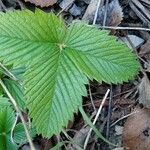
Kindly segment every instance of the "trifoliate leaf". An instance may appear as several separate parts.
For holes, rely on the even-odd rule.
[[[25,85],[27,101],[27,106],[29,110],[30,117],[33,117],[33,123],[37,129],[38,133],[42,133],[45,137],[49,137],[60,132],[63,127],[67,126],[68,120],[72,119],[73,113],[77,111],[82,102],[82,96],[87,96],[85,85],[88,81],[87,77],[98,80],[100,82],[104,81],[107,83],[122,83],[123,81],[127,81],[135,76],[139,67],[134,54],[132,54],[131,50],[116,41],[114,37],[108,35],[108,32],[99,30],[81,23],[72,24],[68,29],[62,20],[58,18],[52,13],[48,14],[36,9],[35,13],[26,10],[24,11],[19,11],[4,13],[0,13],[0,59],[6,64],[14,63],[14,66],[19,66],[24,65],[28,68],[25,74]]]

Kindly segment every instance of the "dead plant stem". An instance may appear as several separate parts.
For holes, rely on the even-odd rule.
[[[94,26],[95,24],[97,19],[98,13],[99,8],[101,3],[101,0],[99,0],[97,6],[94,18],[93,23]]]
[[[93,124],[94,126],[101,112],[103,106],[107,98],[110,91],[110,89],[108,89],[105,95],[99,108],[97,113],[93,122]],[[84,147],[85,150],[86,148],[88,143],[92,130],[92,128],[90,128],[90,129],[85,140]]]

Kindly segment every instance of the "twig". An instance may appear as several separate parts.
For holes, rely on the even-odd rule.
[[[58,16],[65,10],[71,6],[74,1],[75,0],[71,0],[68,4],[69,5],[66,5],[61,11],[60,9],[60,13],[59,11],[57,15]]]
[[[101,0],[99,0],[97,6],[94,18],[93,23],[94,26],[95,24],[97,19],[98,13],[99,8],[101,3]]]
[[[14,99],[10,93],[5,85],[1,79],[0,80],[0,84],[6,93],[12,103],[13,104],[16,111],[18,113],[23,124],[24,129],[26,134],[27,139],[28,139],[31,150],[35,150],[33,143],[30,136],[29,132],[27,128],[26,123],[22,114],[18,106],[17,105],[16,101]]]
[[[104,29],[102,28],[106,29],[110,29],[123,30],[137,30],[150,31],[150,29],[148,28],[134,27],[120,27],[116,26],[118,27],[114,26],[102,26],[98,27],[101,28]]]
[[[112,112],[112,100],[113,94],[112,89],[112,85],[109,87],[111,87],[109,101],[108,113],[107,118],[107,128],[106,133],[106,137],[109,141],[109,134],[110,124],[110,120]]]
[[[112,127],[119,122],[124,119],[138,112],[137,110],[133,112],[120,118],[116,121],[113,123],[112,123],[110,127]]]
[[[2,0],[0,0],[0,5],[6,13],[7,9],[5,5],[3,4]]]
[[[105,10],[104,15],[103,26],[107,25],[106,24],[107,14],[108,8],[108,4],[109,0],[106,0]]]
[[[22,11],[23,10],[26,8],[24,4],[22,4],[24,3],[19,0],[17,0],[18,3]]]
[[[110,89],[108,89],[105,95],[99,108],[97,113],[93,122],[93,124],[94,126],[101,112],[103,106],[105,102],[110,91]],[[85,140],[84,147],[85,150],[86,148],[88,143],[92,130],[92,128],[90,128],[90,129]]]

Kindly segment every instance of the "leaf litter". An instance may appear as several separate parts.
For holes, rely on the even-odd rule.
[[[122,117],[122,116],[131,112],[130,108],[134,108],[134,103],[138,106],[137,102],[139,98],[140,99],[139,103],[143,103],[144,106],[147,107],[147,102],[146,104],[145,99],[149,99],[149,93],[148,95],[149,89],[149,75],[148,73],[148,77],[142,76],[138,76],[138,79],[140,78],[141,79],[135,81],[128,84],[127,83],[127,88],[125,85],[121,86],[121,89],[116,92],[114,89],[114,101],[112,106],[113,110],[112,114],[114,118],[111,118],[111,122],[113,122],[118,119]],[[111,9],[109,8],[107,13],[108,17],[105,19],[109,18],[110,16],[115,18],[108,19],[110,20],[106,21],[106,25],[111,25],[111,21],[114,26],[120,25],[127,26],[135,26],[147,27],[148,19],[148,13],[147,13],[150,7],[149,2],[148,0],[141,0],[133,1],[130,5],[134,4],[134,6],[130,8],[128,2],[125,0],[121,1],[119,1],[119,6],[117,9],[118,11],[120,6],[121,10],[118,16],[116,14],[118,13],[112,13],[111,15],[111,11],[113,7]],[[149,70],[148,65],[150,61],[149,50],[150,46],[148,45],[150,44],[148,38],[147,40],[143,42],[136,47],[140,57],[145,59],[144,60],[148,63],[143,62],[141,63],[143,68],[148,72],[149,72]],[[93,100],[95,104],[97,105],[99,100],[104,94],[104,92],[99,92],[95,91],[101,86],[97,83],[91,83],[95,85],[93,86],[92,87],[92,95],[94,100]],[[117,30],[116,35],[117,36],[122,36],[122,33],[126,35],[134,35],[145,40],[145,35],[149,33],[148,32],[144,33],[145,34],[139,36],[140,32],[136,31],[137,32],[129,31],[128,29],[128,32],[123,32],[119,33]],[[100,7],[99,11],[101,10],[101,16],[98,15],[98,19],[96,23],[99,25],[102,25],[104,17],[105,1],[104,2]],[[88,22],[92,23],[94,16],[94,11],[96,10],[97,2],[99,1],[95,1],[95,6],[91,7],[91,11],[89,8],[89,16],[88,14],[89,19],[84,19]],[[69,20],[81,19],[79,18],[81,17],[75,15],[75,16],[70,12],[66,8],[66,12],[63,12],[62,15],[65,19],[67,15],[67,17],[72,18],[74,18]],[[105,128],[105,117],[102,113],[102,115],[99,120],[100,124],[95,125],[99,128],[103,124]],[[95,146],[96,150],[97,149],[97,145],[100,143],[102,150],[105,146],[105,148],[107,150],[111,149],[108,147],[106,148],[104,143],[103,145],[101,141],[99,142],[96,141]],[[128,11],[125,10],[129,10],[132,9],[138,17],[128,15]],[[44,8],[45,11],[53,11],[57,9],[53,8],[52,2],[50,7]],[[86,105],[85,109],[88,114],[92,111],[92,107]],[[118,124],[120,127],[124,126],[124,122],[126,122],[125,120],[118,122],[115,127],[116,129]],[[79,4],[83,2],[86,4],[83,6],[88,7],[90,6],[90,5],[89,1],[85,3],[84,0],[79,0]],[[41,3],[35,3],[35,5],[38,5],[42,7],[47,6],[49,5],[47,4],[43,4],[42,0]],[[70,2],[71,3],[70,8],[75,4],[75,5],[80,7],[76,1],[77,0]],[[136,85],[139,91],[130,91],[133,87],[129,87],[132,85],[136,88]],[[143,10],[141,9],[137,11],[137,5],[140,9],[141,5],[145,8]],[[129,101],[130,102],[123,102],[122,104],[122,98],[124,98],[124,101],[127,101],[126,97],[128,97]],[[14,1],[14,7],[20,7],[17,2],[15,3]],[[25,7],[27,7],[31,5],[28,3],[23,3]],[[103,112],[106,113],[107,108],[108,104],[104,108]],[[113,136],[109,138],[113,142],[112,137],[116,141],[115,136]],[[122,145],[118,145],[118,149],[123,149]],[[79,140],[83,141],[84,137],[80,136]],[[81,12],[82,17],[85,14],[86,17],[86,12]],[[137,92],[139,94],[138,99],[135,96]],[[103,84],[100,88],[104,89],[105,84]],[[77,128],[77,129],[80,134],[80,132],[81,127]],[[59,6],[61,1],[57,0],[57,2]],[[139,121],[138,124],[143,119],[139,117]],[[111,131],[110,134],[112,135],[116,132]],[[138,144],[142,143],[141,142],[141,138],[139,141],[138,139]],[[112,0],[108,5],[110,8],[110,4],[114,1]],[[74,125],[77,125],[77,121],[74,121]],[[128,121],[129,120],[126,120],[132,124],[132,120]],[[54,136],[52,140],[56,141]],[[140,116],[139,112],[136,117]],[[58,9],[60,9],[60,10],[65,8],[63,7]],[[124,147],[128,146],[128,142]],[[140,90],[139,89],[139,87],[143,87]],[[125,92],[128,92],[125,94],[121,94]],[[95,142],[89,141],[93,144]],[[5,1],[3,1],[5,5],[6,4]],[[129,18],[126,21],[125,18]],[[119,114],[121,110],[122,114]],[[82,122],[78,122],[79,125]],[[122,136],[120,130],[120,136]],[[145,9],[147,11],[142,11]],[[105,134],[105,129],[103,131]],[[147,132],[144,133],[147,135]],[[94,4],[94,0],[92,1]],[[67,2],[65,2],[66,4],[67,6]],[[144,13],[144,17],[142,16]],[[110,88],[107,86],[106,84],[107,88]],[[95,103],[95,99],[97,102]],[[74,130],[74,126],[72,127]],[[7,6],[9,7],[9,5],[6,5]],[[136,122],[135,127],[137,124]],[[3,7],[2,10],[4,10]],[[41,141],[40,138],[39,141]],[[115,4],[114,7],[115,9]],[[113,19],[116,18],[118,19]],[[114,113],[117,112],[116,114]],[[58,142],[53,142],[56,143]],[[116,148],[111,148],[114,149]]]

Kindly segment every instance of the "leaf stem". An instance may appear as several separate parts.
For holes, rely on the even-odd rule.
[[[35,150],[33,143],[28,130],[26,124],[26,123],[22,114],[18,106],[17,105],[16,101],[15,100],[10,93],[5,85],[1,79],[0,80],[0,84],[6,93],[12,103],[13,104],[16,111],[18,113],[23,124],[24,129],[26,134],[27,139],[28,139],[31,150]]]
[[[11,142],[14,143],[15,143],[13,138],[13,134],[15,127],[17,123],[18,117],[19,114],[17,112],[16,117],[14,123],[11,129]]]

